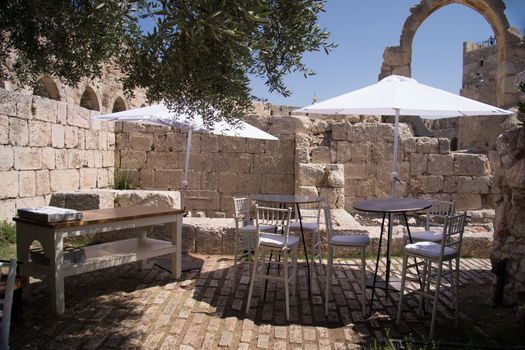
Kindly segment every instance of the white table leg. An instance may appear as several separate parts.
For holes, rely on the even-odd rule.
[[[176,279],[180,279],[182,272],[181,262],[182,254],[182,222],[183,218],[182,215],[177,215],[177,221],[167,224],[168,232],[171,234],[172,244],[176,245],[176,252],[171,254],[171,263],[172,277]]]
[[[54,305],[56,314],[59,315],[63,314],[65,310],[64,285],[63,266],[63,238],[61,233],[54,232],[54,241],[53,248],[50,253],[50,263],[49,280],[51,292],[51,299],[52,305]]]

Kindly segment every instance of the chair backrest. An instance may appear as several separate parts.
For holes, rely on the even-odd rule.
[[[432,206],[426,210],[426,218],[425,229],[429,231],[432,221],[438,221],[440,225],[443,225],[446,217],[454,214],[455,206],[454,202],[434,200],[431,200]]]
[[[0,299],[0,304],[3,304],[2,311],[2,317],[0,334],[1,338],[2,345],[4,349],[9,349],[9,335],[10,331],[11,311],[12,307],[13,297],[16,275],[17,264],[16,259],[9,259],[9,269],[7,275],[6,287],[5,290],[4,299]],[[0,267],[6,263],[0,262]]]
[[[261,232],[260,227],[261,225],[276,226],[276,234],[285,236],[285,244],[286,246],[289,234],[289,228],[291,217],[292,212],[292,208],[285,209],[270,207],[260,206],[255,203],[256,220],[257,234],[258,238]],[[272,233],[265,232],[265,234],[274,234]]]
[[[234,216],[237,228],[239,228],[239,225],[243,226],[242,223],[246,223],[251,221],[251,216],[252,202],[249,197],[233,197],[234,205]]]
[[[456,250],[458,255],[460,255],[463,236],[464,232],[464,228],[466,223],[467,213],[465,212],[458,215],[453,215],[445,217],[445,223],[443,231],[443,236],[441,244],[441,256],[443,256],[445,248],[446,247],[452,248]]]
[[[324,214],[326,229],[326,231],[328,242],[331,242],[331,240],[333,233],[333,227],[332,223],[330,206],[326,204],[322,204]]]

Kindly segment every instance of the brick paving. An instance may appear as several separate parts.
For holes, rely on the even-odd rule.
[[[351,260],[350,266],[337,269],[333,289],[334,294],[328,316],[324,312],[324,286],[318,277],[312,284],[312,296],[308,294],[304,263],[299,266],[298,300],[291,299],[290,322],[285,322],[283,289],[281,284],[269,283],[265,303],[261,299],[261,288],[256,285],[251,311],[245,316],[249,277],[249,265],[244,263],[236,292],[231,291],[232,256],[206,256],[202,271],[184,272],[182,281],[173,281],[167,273],[155,265],[140,271],[132,264],[65,278],[66,310],[62,317],[53,316],[45,283],[37,280],[31,286],[29,297],[25,298],[23,316],[13,324],[11,342],[13,348],[38,349],[231,349],[356,349],[411,333],[415,337],[428,334],[429,316],[418,316],[416,297],[407,296],[401,325],[397,326],[393,320],[397,310],[398,293],[389,293],[387,298],[381,289],[374,303],[375,313],[368,319],[363,319],[359,302],[359,262]],[[493,278],[489,261],[484,259],[462,259],[461,283],[489,283]],[[447,294],[439,308],[438,321],[447,322],[447,312],[450,316],[451,298]],[[393,259],[393,269],[397,274],[400,270],[401,259]],[[369,271],[373,271],[375,259],[367,261]],[[464,320],[469,318],[460,310],[460,317]]]

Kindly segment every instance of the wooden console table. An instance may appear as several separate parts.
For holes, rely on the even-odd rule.
[[[141,207],[130,207],[128,208],[115,208],[83,211],[83,219],[79,221],[70,221],[54,223],[39,222],[15,217],[16,227],[17,253],[18,261],[22,263],[20,267],[20,273],[25,275],[46,274],[49,278],[52,304],[57,315],[63,314],[65,309],[64,288],[64,278],[79,274],[168,254],[171,254],[172,276],[176,279],[181,278],[182,230],[182,221],[184,210],[167,208]],[[139,237],[83,247],[81,251],[82,258],[71,262],[64,261],[63,238],[75,236],[148,226],[159,224],[165,224],[171,237],[171,242],[148,238],[145,231],[140,233]],[[49,264],[42,264],[30,260],[30,245],[35,240],[41,243],[46,258],[49,258]]]

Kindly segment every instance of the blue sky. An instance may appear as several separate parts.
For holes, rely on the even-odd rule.
[[[377,82],[382,62],[383,51],[386,46],[397,46],[404,22],[410,14],[410,7],[420,2],[417,0],[327,0],[326,11],[319,16],[319,24],[331,31],[331,39],[340,45],[329,56],[322,52],[310,53],[305,56],[305,63],[318,74],[306,78],[301,74],[290,74],[285,81],[287,86],[292,92],[291,97],[285,98],[277,94],[270,94],[261,79],[252,79],[252,94],[274,104],[294,106],[303,106],[311,104],[313,95],[322,100]],[[434,13],[423,22],[416,33],[413,44],[412,77],[423,83],[455,93],[459,93],[462,73],[462,47],[464,41],[477,42],[487,40],[493,32],[487,21],[478,13],[464,5],[452,4],[442,8]],[[506,0],[506,15],[511,25],[519,29],[523,33],[525,26],[525,0]]]

